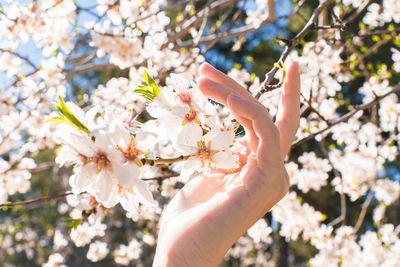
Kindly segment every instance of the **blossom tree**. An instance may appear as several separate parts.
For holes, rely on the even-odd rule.
[[[242,168],[240,157],[246,152],[241,139],[245,130],[225,107],[207,99],[199,90],[198,80],[203,70],[213,67],[203,62],[208,61],[222,70],[251,93],[254,98],[267,108],[272,118],[276,118],[288,65],[295,61],[299,62],[301,77],[301,111],[300,125],[285,163],[292,187],[285,197],[241,237],[224,257],[222,266],[294,266],[308,264],[316,266],[396,266],[400,261],[399,184],[400,106],[398,99],[400,88],[400,2],[393,0],[321,0],[317,3],[301,0],[251,0],[184,1],[166,0],[131,1],[127,0],[52,0],[18,1],[2,0],[0,4],[0,141],[0,265],[5,266],[72,266],[94,262],[100,265],[150,266],[154,256],[160,216],[167,203],[189,180],[217,169],[235,172]]]

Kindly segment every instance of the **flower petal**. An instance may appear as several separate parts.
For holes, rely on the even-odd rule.
[[[224,132],[219,132],[217,135],[216,134],[211,142],[211,144],[210,149],[214,151],[215,150],[219,151],[222,150],[229,148],[232,144],[235,136],[235,133],[232,131],[222,131]]]
[[[214,163],[215,161],[216,168],[227,169],[237,168],[239,167],[238,162],[237,164],[238,159],[237,155],[232,154],[230,151],[223,151],[216,153],[213,157]]]
[[[120,166],[116,166],[114,170],[118,183],[119,184],[123,186],[131,186],[135,184],[135,180],[139,179],[140,172],[140,168],[134,163],[125,163],[124,165]]]

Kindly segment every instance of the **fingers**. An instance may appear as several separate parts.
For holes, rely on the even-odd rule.
[[[252,123],[252,128],[255,134],[258,138],[257,157],[259,167],[266,171],[267,166],[271,166],[270,164],[281,158],[279,154],[280,153],[279,134],[277,129],[270,117],[265,107],[260,104],[249,101],[234,93],[228,95],[227,102],[228,107],[235,116],[238,115]],[[279,156],[276,156],[277,152]]]
[[[202,93],[207,97],[225,106],[226,106],[228,96],[233,92],[230,88],[223,85],[210,79],[207,77],[201,77],[198,83],[199,88]]]
[[[283,159],[285,157],[291,145],[296,133],[299,124],[300,110],[300,80],[299,67],[297,62],[293,62],[289,67],[286,80],[284,84],[280,103],[277,116],[276,123],[280,133],[280,139],[281,153]]]
[[[198,84],[201,92],[207,97],[227,107],[228,107],[227,102],[228,96],[235,92],[229,88],[206,77],[201,77]],[[244,118],[239,114],[231,111],[240,124],[245,128],[251,149],[255,152],[257,148],[258,141],[254,133],[253,134],[252,124],[249,120]]]
[[[230,88],[236,93],[248,100],[252,100],[254,99],[246,89],[244,88],[238,83],[227,75],[220,71],[215,68],[206,62],[201,65],[200,70],[200,75],[205,76],[210,79],[227,87]]]

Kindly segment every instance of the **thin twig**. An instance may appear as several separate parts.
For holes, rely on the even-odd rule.
[[[22,201],[17,202],[7,203],[0,204],[0,208],[3,207],[7,206],[8,207],[13,206],[26,205],[38,202],[42,202],[57,199],[61,198],[74,194],[71,192],[68,192],[57,195],[45,197],[42,197],[34,199]]]
[[[371,107],[389,95],[400,91],[400,84],[398,84],[398,85],[388,92],[380,96],[377,96],[376,98],[365,104],[357,106],[351,111],[340,117],[336,119],[331,121],[329,125],[325,128],[309,135],[293,143],[292,147],[300,145],[320,134],[328,130],[335,125],[346,121],[360,111],[362,111]]]
[[[37,68],[35,64],[27,57],[23,56],[18,53],[14,51],[9,50],[1,48],[0,47],[0,52],[7,53],[11,54],[23,60],[28,63],[31,67],[35,69]]]
[[[346,222],[346,217],[347,209],[346,198],[343,191],[341,190],[339,194],[340,194],[341,213],[340,216],[335,219],[328,224],[329,226],[333,226],[341,222],[342,222],[343,226]],[[328,161],[331,166],[333,172],[336,177],[340,178],[340,183],[343,184],[343,181],[341,173],[336,169],[333,163],[330,158],[328,153],[325,147],[325,140],[324,137],[321,141],[321,147],[320,145],[321,150],[325,157]]]
[[[371,192],[369,192],[368,196],[364,202],[362,206],[362,208],[358,219],[356,224],[354,228],[355,228],[355,232],[358,232],[362,225],[364,221],[365,216],[368,208],[372,200],[373,193]]]
[[[159,176],[150,178],[142,178],[142,180],[148,181],[155,180],[159,180],[166,179],[174,177],[176,177],[180,176],[180,173],[177,173],[175,172],[170,175]]]
[[[314,30],[319,14],[334,0],[327,0],[320,3],[319,5],[314,11],[309,21],[297,35],[292,39],[287,41],[284,52],[282,53],[280,58],[277,62],[284,62],[293,48],[299,43],[302,38],[310,32]],[[270,91],[269,86],[278,69],[275,65],[265,76],[265,79],[257,91],[255,98],[259,99],[262,94],[266,92]]]
[[[216,1],[212,1],[206,6],[201,10],[191,17],[186,21],[184,23],[181,30],[173,35],[169,38],[165,45],[166,46],[170,43],[174,43],[174,42],[182,37],[187,34],[187,33],[191,28],[196,26],[201,23],[203,18],[205,17],[209,17],[213,15],[222,9],[226,8],[235,4],[241,0],[218,0]]]

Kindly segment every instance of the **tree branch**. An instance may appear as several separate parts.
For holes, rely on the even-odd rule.
[[[287,40],[285,49],[278,61],[279,63],[280,61],[284,62],[293,48],[299,43],[301,39],[311,31],[315,30],[315,26],[319,15],[333,0],[325,0],[319,4],[319,5],[314,11],[309,21],[297,35],[291,40]],[[256,99],[259,99],[262,94],[271,90],[268,87],[272,80],[278,70],[278,68],[274,66],[265,76],[265,79],[258,90],[255,96]]]
[[[32,68],[37,69],[36,65],[27,57],[23,56],[16,52],[9,50],[1,48],[0,47],[0,52],[7,53],[11,54],[23,60],[29,64]]]
[[[190,29],[191,28],[196,26],[201,23],[203,18],[211,16],[216,13],[220,10],[236,4],[236,3],[240,1],[241,0],[218,0],[216,1],[212,1],[201,10],[194,16],[190,17],[182,26],[182,29],[178,32],[171,36],[166,43],[166,44],[174,42],[184,36]]]
[[[364,202],[362,206],[362,208],[358,219],[356,224],[354,228],[355,228],[355,232],[358,232],[362,225],[364,221],[365,216],[368,208],[372,200],[373,193],[371,192],[369,192],[369,194],[365,201]]]
[[[340,117],[335,120],[332,120],[329,125],[325,128],[309,135],[293,143],[292,147],[300,145],[320,134],[321,134],[329,129],[333,126],[342,122],[344,122],[351,118],[353,116],[358,112],[367,109],[371,107],[389,95],[400,91],[400,84],[396,86],[390,91],[380,96],[378,96],[373,100],[365,104],[357,106],[351,111]]]
[[[115,69],[121,69],[116,65],[109,63],[101,64],[97,64],[89,63],[85,65],[78,69],[69,71],[66,74],[66,79],[68,80],[72,78],[76,75],[84,74],[89,72],[92,71],[97,71]]]
[[[34,199],[23,201],[8,203],[6,203],[0,204],[0,208],[3,207],[17,206],[22,205],[26,205],[38,202],[42,202],[57,199],[61,198],[74,194],[71,192],[67,192],[58,195],[45,197],[42,197]]]
[[[335,219],[328,224],[329,226],[333,226],[341,222],[344,226],[346,222],[347,205],[346,202],[346,198],[343,191],[341,190],[339,194],[340,194],[340,198],[341,212],[340,216]],[[340,178],[341,185],[342,183],[343,185],[343,181],[341,173],[336,169],[333,163],[330,158],[328,153],[325,147],[325,139],[321,139],[321,150],[325,157],[328,161],[332,168],[332,170],[336,177]]]
[[[262,28],[266,25],[271,23],[275,21],[275,12],[274,8],[275,0],[269,0],[268,3],[269,9],[268,13],[268,17],[257,27],[253,27],[252,25],[247,25],[236,28],[229,31],[225,31],[221,33],[217,33],[208,35],[202,38],[198,41],[197,45],[205,45],[210,43],[210,42],[214,43],[223,41],[228,40],[233,38],[245,36],[246,34],[256,32]],[[192,47],[196,45],[195,40],[189,40],[180,43],[178,47]]]

